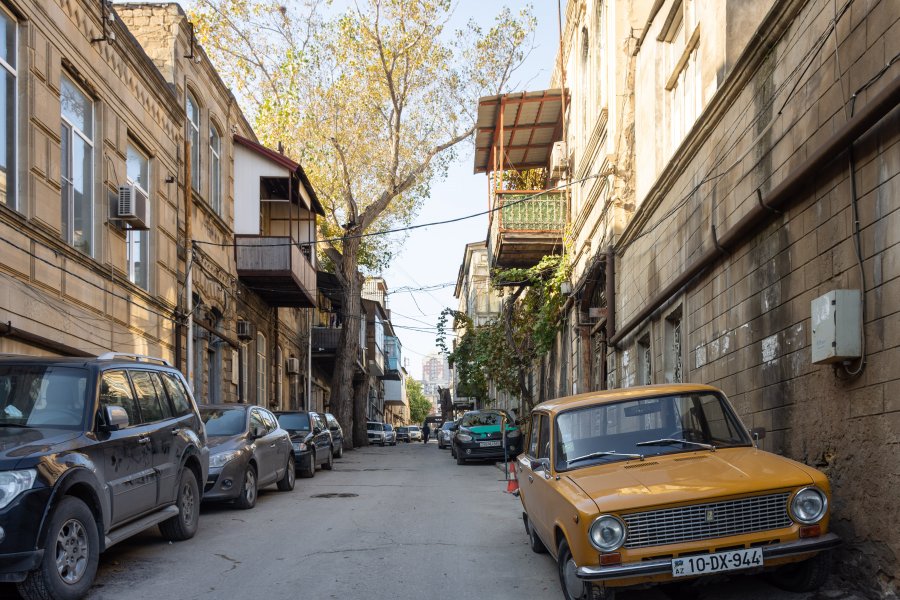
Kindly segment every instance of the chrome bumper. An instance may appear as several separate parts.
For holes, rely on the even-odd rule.
[[[576,573],[579,578],[591,581],[602,581],[672,573],[671,559],[658,559],[634,563],[608,566],[585,566],[577,568]],[[834,533],[829,533],[817,538],[809,538],[785,543],[768,545],[762,548],[764,560],[779,558],[826,550],[838,546],[841,542],[840,538]]]

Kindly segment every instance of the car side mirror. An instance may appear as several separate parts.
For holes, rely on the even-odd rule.
[[[313,434],[316,435],[317,435],[323,432],[323,430],[321,427],[317,426],[316,425],[313,429]]]
[[[258,426],[251,428],[250,435],[251,439],[256,439],[264,437],[266,435],[266,431],[264,427]]]
[[[538,459],[532,459],[530,462],[530,467],[533,472],[537,472],[542,470],[549,474],[550,468],[549,458],[540,458]]]
[[[765,427],[757,427],[750,430],[750,434],[754,442],[754,444],[758,446],[759,440],[765,439],[766,435],[766,431]]]
[[[124,408],[120,406],[106,406],[103,410],[103,414],[105,423],[102,427],[103,430],[108,431],[116,431],[122,428],[128,427],[130,423],[128,415]]]
[[[330,431],[335,432],[339,431],[339,427],[335,426],[329,428]]]

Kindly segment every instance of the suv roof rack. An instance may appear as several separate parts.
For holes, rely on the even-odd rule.
[[[136,362],[153,362],[164,366],[171,367],[171,363],[165,359],[143,355],[130,353],[108,352],[98,356],[97,360],[132,360]]]

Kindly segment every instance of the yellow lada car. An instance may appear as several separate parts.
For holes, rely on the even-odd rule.
[[[764,430],[748,432],[720,390],[710,386],[679,384],[619,389],[564,398],[540,404],[533,410],[531,432],[524,452],[516,459],[524,521],[532,550],[555,555],[564,597],[569,600],[611,599],[619,587],[678,582],[730,571],[769,572],[777,585],[797,592],[820,587],[829,571],[828,550],[839,544],[839,538],[828,530],[830,489],[826,476],[818,470],[757,448],[756,438],[764,437]]]

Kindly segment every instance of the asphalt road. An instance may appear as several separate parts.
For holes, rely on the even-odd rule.
[[[458,466],[435,444],[414,443],[384,448],[372,447],[345,453],[332,472],[318,470],[314,479],[298,479],[294,492],[278,492],[273,486],[261,492],[256,508],[244,512],[225,505],[204,506],[198,536],[188,541],[174,544],[163,541],[155,527],[112,548],[101,557],[100,569],[89,600],[133,600],[233,598],[291,598],[391,600],[407,598],[430,600],[561,599],[554,561],[547,555],[536,555],[528,548],[518,499],[506,493],[501,471],[492,464]],[[757,577],[738,577],[690,591],[689,597],[701,600],[851,600],[854,595],[828,588],[816,595],[797,595],[776,590]],[[653,589],[621,593],[619,600],[668,600],[664,591]],[[13,587],[0,585],[0,598],[16,597]]]

